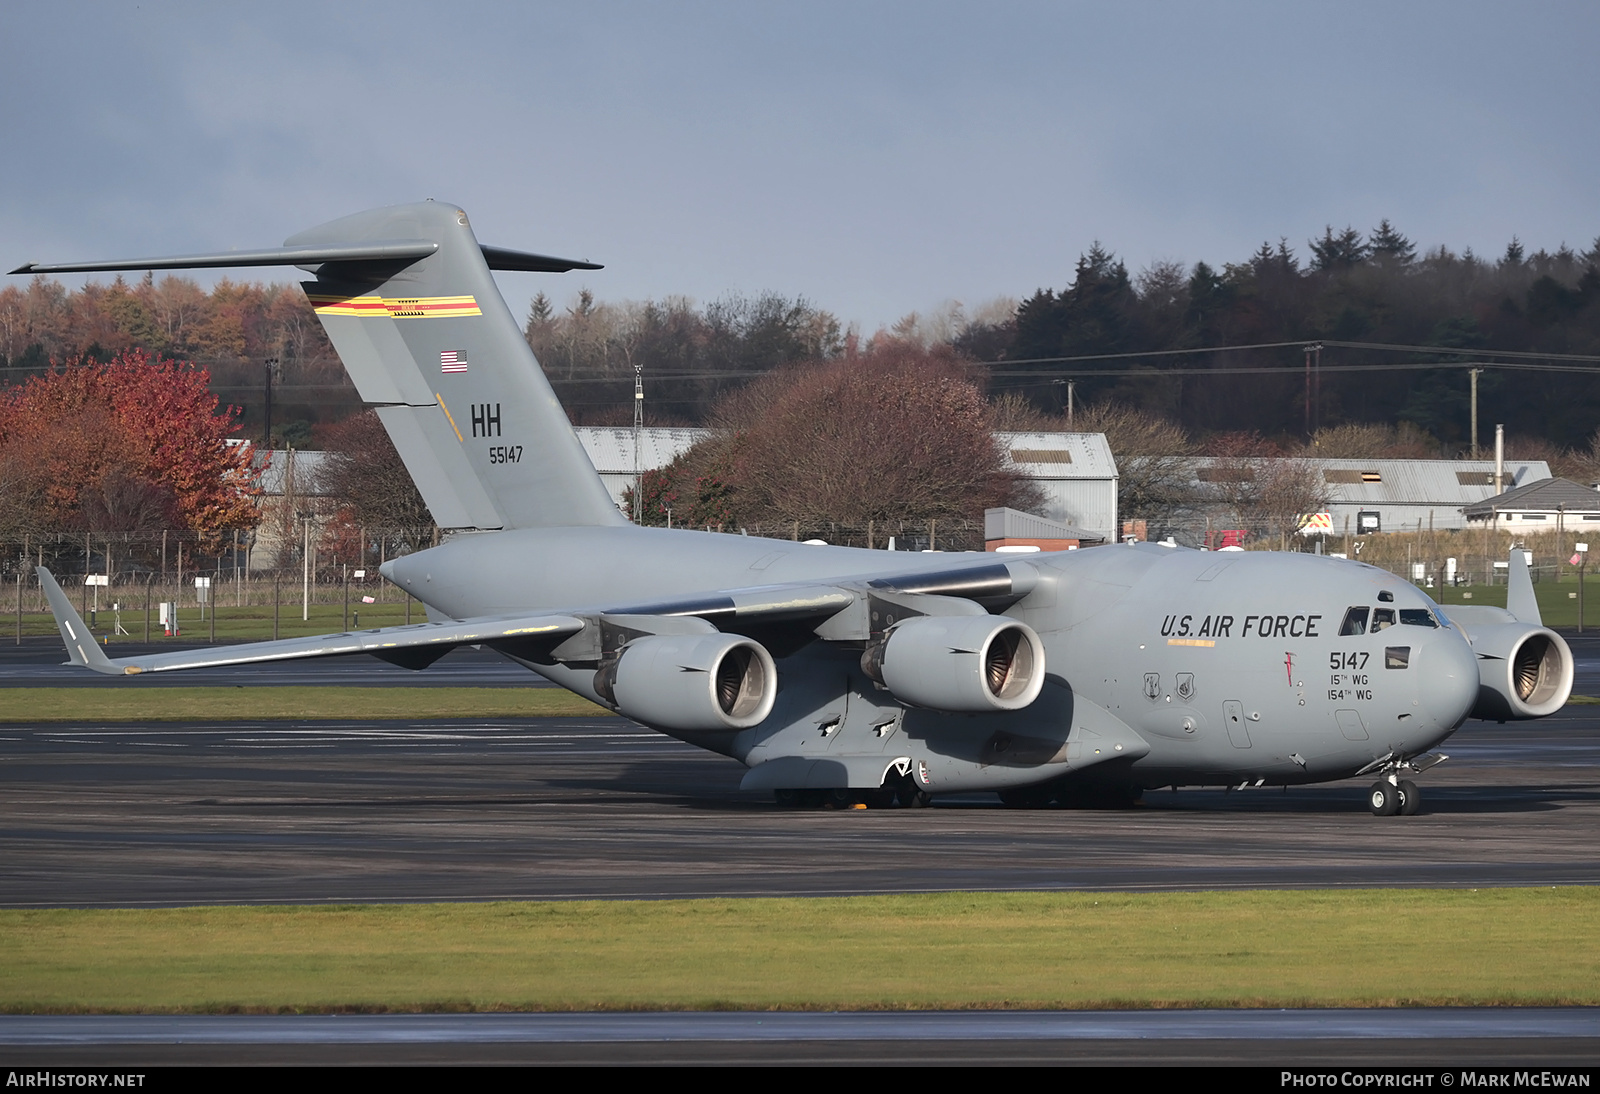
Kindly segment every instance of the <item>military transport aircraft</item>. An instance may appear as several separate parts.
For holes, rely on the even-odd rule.
[[[1274,786],[1373,776],[1368,804],[1379,816],[1417,811],[1416,774],[1444,757],[1431,751],[1468,718],[1533,719],[1559,710],[1572,690],[1573,658],[1564,640],[1541,624],[1522,553],[1513,550],[1509,608],[1441,609],[1414,585],[1367,564],[1295,553],[1208,553],[1147,543],[1028,555],[897,553],[630,525],[610,500],[497,288],[490,270],[564,271],[598,266],[480,245],[460,208],[433,201],[360,213],[305,231],[274,250],[22,267],[20,273],[293,264],[314,276],[303,286],[364,401],[375,407],[446,538],[441,545],[387,562],[382,574],[428,607],[427,624],[126,658],[109,658],[46,570],[39,572],[72,662],[106,674],[135,674],[362,652],[419,670],[460,644],[486,645],[560,685],[656,730],[747,764],[743,788],[774,791],[779,801],[922,805],[941,792],[997,791],[1010,806],[1131,801],[1141,789],[1171,785]]]

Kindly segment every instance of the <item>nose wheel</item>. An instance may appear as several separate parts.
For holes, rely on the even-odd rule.
[[[1354,774],[1358,775],[1378,774],[1378,781],[1368,790],[1368,806],[1375,816],[1415,815],[1420,810],[1421,800],[1417,785],[1409,779],[1401,778],[1402,773],[1419,774],[1448,759],[1442,752],[1409,757],[1392,752],[1375,760]]]
[[[1371,811],[1375,816],[1415,815],[1420,809],[1420,792],[1415,783],[1409,780],[1396,780],[1392,776],[1374,783],[1369,791],[1368,804]]]

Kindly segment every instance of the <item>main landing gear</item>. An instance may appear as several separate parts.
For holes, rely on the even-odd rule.
[[[911,774],[899,775],[891,773],[884,785],[877,789],[778,789],[774,791],[775,802],[780,806],[837,809],[925,808],[932,803],[928,791],[917,785]]]

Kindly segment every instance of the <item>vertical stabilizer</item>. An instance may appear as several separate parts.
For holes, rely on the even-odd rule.
[[[1522,547],[1515,547],[1509,552],[1507,610],[1521,622],[1542,627],[1542,616],[1536,600],[1527,562],[1527,554]]]
[[[464,212],[450,203],[428,202],[369,211],[336,220],[291,237],[284,246],[314,252],[387,240],[428,240],[439,246],[426,256],[332,261],[306,266],[317,278],[303,286],[363,400],[373,404],[440,527],[491,529],[551,526],[625,524],[584,451],[500,293]]]

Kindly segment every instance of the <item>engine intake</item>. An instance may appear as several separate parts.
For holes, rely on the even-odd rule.
[[[689,731],[740,730],[759,724],[771,711],[776,698],[777,676],[774,660],[764,647],[749,639],[727,634],[650,635],[627,642],[617,657],[600,667],[594,678],[594,690],[622,714],[656,727]]]
[[[1045,652],[1041,640],[1029,626],[1004,616],[921,616],[898,622],[862,654],[862,671],[888,688],[896,698],[915,706],[955,713],[984,713],[1027,708],[1040,694],[1045,677]]]
[[[1574,679],[1574,661],[1569,647],[1557,632],[1519,622],[1472,628],[1471,642],[1478,659],[1480,679],[1479,699],[1470,716],[1481,719],[1498,720],[1530,719],[1548,716],[1561,708],[1570,696]]]

